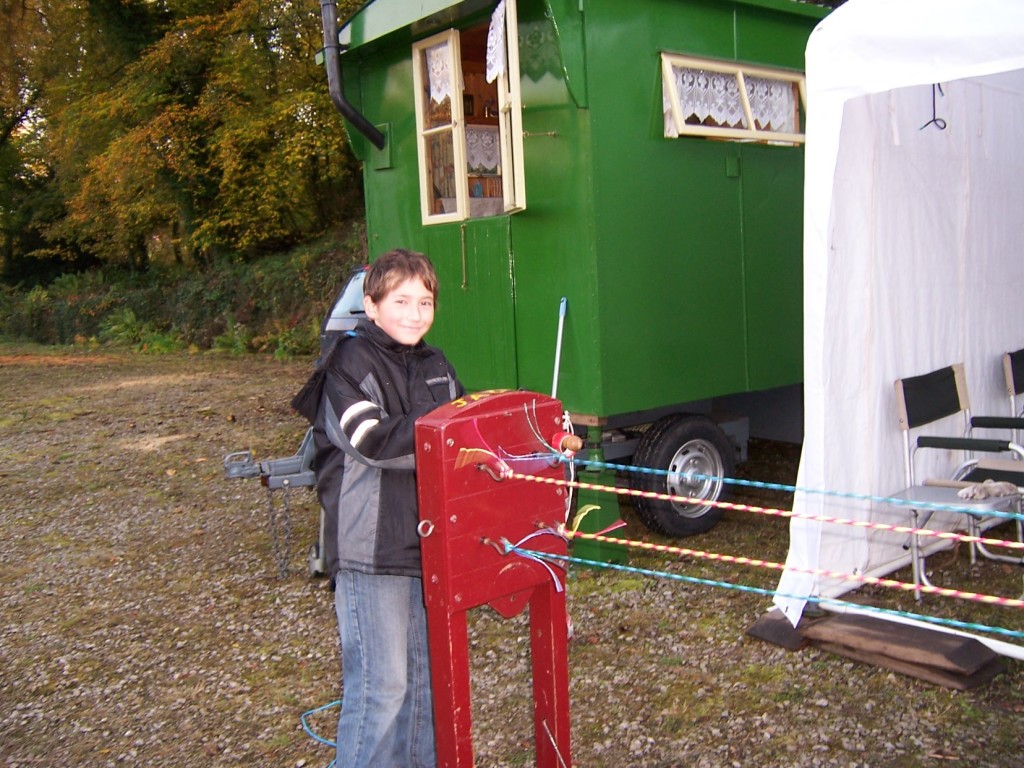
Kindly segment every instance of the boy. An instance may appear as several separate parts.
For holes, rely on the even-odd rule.
[[[432,768],[436,765],[425,610],[422,586],[414,453],[414,424],[417,418],[465,393],[444,353],[422,342],[433,321],[438,284],[433,265],[424,255],[401,249],[382,254],[370,267],[364,282],[364,306],[368,319],[359,321],[353,338],[344,339],[325,362],[326,375],[317,426],[344,455],[333,471],[341,474],[338,503],[326,513],[337,517],[335,603],[342,649],[343,699],[338,728],[337,768]]]

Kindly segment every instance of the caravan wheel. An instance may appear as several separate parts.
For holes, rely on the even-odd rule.
[[[660,493],[697,500],[689,503],[638,497],[634,502],[638,516],[651,531],[674,537],[684,537],[709,531],[721,518],[723,509],[700,502],[725,500],[729,488],[722,479],[733,476],[735,466],[735,453],[731,441],[714,421],[704,416],[678,414],[661,418],[645,433],[634,456],[634,464],[661,471],[657,473],[637,473],[632,480],[633,488],[640,491]]]

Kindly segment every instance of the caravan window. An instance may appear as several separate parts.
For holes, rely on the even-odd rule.
[[[525,208],[525,187],[522,169],[522,137],[517,25],[514,0],[501,0],[489,23],[465,30],[448,30],[413,45],[413,56],[422,218],[424,225],[513,212]]]
[[[800,119],[805,90],[803,74],[791,71],[751,67],[736,63],[693,58],[662,53],[662,66],[664,121],[664,136],[673,138],[682,135],[692,135],[713,138],[772,143],[797,144],[805,141]]]

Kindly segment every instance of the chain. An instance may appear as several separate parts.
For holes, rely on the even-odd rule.
[[[283,491],[283,512],[279,514],[274,502],[274,489],[267,488],[267,492],[269,516],[269,524],[272,547],[272,553],[278,568],[280,579],[288,576],[291,544],[291,515],[289,495],[289,487],[285,485]]]

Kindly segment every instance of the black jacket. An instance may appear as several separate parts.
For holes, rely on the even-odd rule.
[[[318,450],[314,461],[318,490],[325,512],[325,558],[330,576],[342,568],[373,574],[421,576],[416,483],[414,468],[414,425],[417,418],[465,393],[452,367],[441,351],[422,342],[412,347],[399,344],[369,320],[361,320],[353,337],[342,340],[325,361],[324,388],[313,432]]]

